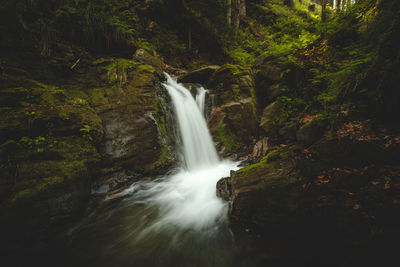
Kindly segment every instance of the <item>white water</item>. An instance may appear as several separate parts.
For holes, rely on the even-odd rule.
[[[203,116],[205,115],[205,101],[206,91],[203,87],[199,87],[197,90],[196,101],[196,103],[200,111]]]
[[[180,131],[180,136],[182,140],[182,149],[184,162],[188,170],[203,169],[217,164],[219,160],[218,156],[213,144],[212,139],[203,116],[204,112],[204,100],[199,100],[200,109],[196,102],[189,91],[166,74],[167,78],[167,82],[163,84],[170,95],[173,103],[178,122],[178,126]],[[201,90],[198,99],[204,99],[205,92]]]
[[[229,176],[230,170],[237,169],[236,163],[220,160],[215,149],[203,115],[205,90],[199,89],[196,102],[187,89],[168,76],[168,80],[164,85],[170,94],[174,107],[181,139],[182,167],[175,169],[169,174],[156,180],[140,180],[124,191],[109,196],[103,204],[88,214],[82,222],[71,230],[62,244],[67,244],[67,248],[61,250],[67,266],[97,266],[101,267],[116,266],[216,266],[220,267],[243,266],[235,261],[232,244],[233,240],[226,222],[227,216],[227,203],[216,197],[216,183],[220,178]]]
[[[159,231],[166,227],[168,228],[172,226],[182,229],[189,229],[198,230],[213,227],[225,219],[227,204],[216,196],[216,183],[220,178],[229,176],[230,170],[237,169],[237,164],[230,161],[221,161],[218,156],[204,117],[204,102],[206,92],[204,88],[199,89],[195,100],[189,91],[166,73],[167,81],[163,85],[167,90],[172,100],[182,143],[182,158],[185,167],[178,169],[168,177],[159,181],[149,184],[147,190],[142,190],[137,193],[159,208],[159,217],[138,236],[142,237],[152,231]]]

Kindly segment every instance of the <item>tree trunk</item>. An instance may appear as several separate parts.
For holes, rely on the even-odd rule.
[[[192,33],[191,24],[189,24],[188,29],[188,49],[191,50],[192,46],[192,39],[191,37]]]
[[[232,0],[226,0],[227,8],[227,23],[230,25],[232,21]]]
[[[326,4],[327,0],[322,0],[321,3],[321,18],[322,22],[325,22],[326,20]]]
[[[333,4],[332,8],[335,10],[337,7],[337,0],[333,0]]]
[[[246,1],[244,0],[240,0],[239,11],[239,15],[241,20],[246,18]]]
[[[236,29],[238,29],[240,25],[240,21],[244,19],[246,16],[246,5],[245,0],[234,0],[235,2],[235,6],[234,4],[235,10],[234,14],[235,22]]]

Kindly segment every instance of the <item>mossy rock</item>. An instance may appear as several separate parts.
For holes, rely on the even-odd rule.
[[[190,72],[186,74],[178,79],[178,82],[183,83],[199,83],[203,85],[206,85],[209,81],[210,78],[214,72],[218,70],[221,66],[211,65],[209,66],[203,67],[199,69]]]
[[[296,133],[296,139],[301,142],[308,144],[311,144],[316,141],[320,139],[323,135],[323,134],[326,129],[327,125],[327,121],[326,120],[318,119],[318,118],[306,124],[305,124],[298,129]]]
[[[245,167],[233,173],[231,177],[234,190],[235,193],[256,189],[261,189],[276,186],[283,186],[289,183],[299,182],[295,179],[292,179],[289,174],[295,166],[295,162],[291,158],[295,152],[300,150],[301,146],[297,145],[298,146],[290,146],[282,149],[278,149],[271,152],[257,163]]]
[[[216,100],[216,105],[220,105],[228,103],[234,101],[238,101],[242,98],[246,98],[255,95],[253,91],[254,91],[251,78],[248,71],[240,66],[236,65],[226,64],[221,67],[214,72],[211,76],[207,85],[207,87],[211,92],[211,94],[215,94]]]
[[[281,125],[282,110],[283,106],[279,101],[275,101],[269,105],[265,108],[264,109],[261,117],[260,126],[265,132],[267,136],[276,136]]]
[[[212,112],[209,120],[210,128],[213,137],[216,142],[219,149],[221,151],[226,155],[233,154],[244,154],[250,152],[250,145],[257,136],[258,132],[256,121],[257,116],[256,115],[254,106],[251,97],[238,102],[232,102],[229,104],[221,106]]]
[[[400,216],[392,216],[400,210],[397,200],[398,188],[390,192],[381,185],[377,186],[377,177],[382,176],[380,167],[373,167],[370,171],[363,174],[356,172],[348,172],[348,168],[359,168],[364,164],[380,163],[378,159],[395,165],[395,161],[386,161],[385,157],[391,155],[389,151],[379,153],[372,143],[368,145],[364,142],[344,140],[341,145],[339,140],[331,139],[314,145],[308,149],[312,153],[306,157],[301,156],[304,151],[301,146],[289,146],[279,148],[271,152],[258,163],[251,165],[232,173],[229,183],[232,194],[230,200],[233,201],[230,214],[232,231],[239,242],[246,240],[250,242],[243,245],[244,249],[254,249],[259,253],[268,253],[273,260],[286,263],[288,252],[301,262],[311,262],[305,253],[311,249],[318,252],[322,259],[330,258],[337,265],[336,255],[366,257],[359,251],[370,251],[370,244],[381,244],[381,237],[387,242],[393,242],[392,234],[398,235],[398,231],[393,228],[393,222],[400,222]],[[328,181],[320,182],[327,177],[321,174],[321,170],[332,170],[333,167],[338,172]],[[388,234],[370,234],[375,229],[377,220]],[[315,167],[314,172],[303,172],[304,162]],[[400,183],[398,175],[391,178]]]
[[[101,152],[119,166],[126,168],[133,171],[146,172],[157,172],[157,169],[169,163],[171,158],[166,155],[169,145],[162,136],[161,130],[165,134],[169,134],[165,125],[167,120],[165,112],[160,112],[160,104],[161,98],[167,95],[165,89],[162,87],[159,75],[155,71],[155,67],[134,60],[116,59],[110,59],[98,62],[100,68],[104,70],[103,79],[105,80],[109,79],[110,70],[115,71],[118,65],[128,66],[121,75],[123,83],[112,83],[103,88],[95,88],[89,91],[92,97],[89,101],[96,103],[102,123],[105,129],[104,140],[100,147]]]

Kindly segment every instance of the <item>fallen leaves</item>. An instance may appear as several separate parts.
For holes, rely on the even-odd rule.
[[[339,138],[342,138],[347,137],[353,140],[364,141],[364,140],[369,141],[375,139],[376,139],[376,135],[370,132],[371,126],[371,121],[367,120],[368,121],[356,121],[345,123],[339,127],[336,133]]]
[[[320,116],[320,114],[311,115],[305,114],[303,118],[300,119],[300,122],[305,124],[306,123],[312,122],[314,120]]]
[[[384,186],[384,190],[386,190],[390,189],[390,184],[389,183],[385,183]]]

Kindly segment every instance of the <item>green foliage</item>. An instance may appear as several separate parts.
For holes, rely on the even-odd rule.
[[[128,73],[133,70],[137,67],[137,62],[131,60],[119,58],[120,59],[106,59],[102,58],[93,62],[93,65],[97,65],[104,66],[104,67],[107,72],[108,79],[110,84],[117,85],[121,87],[127,82],[128,78]]]
[[[44,152],[45,146],[47,141],[45,137],[40,136],[33,138],[31,138],[27,136],[23,136],[19,141],[19,143],[23,146],[36,150],[38,152]]]
[[[91,129],[92,128],[88,125],[83,125],[83,126],[80,130],[80,132],[85,133],[90,133]]]
[[[276,99],[282,104],[282,106],[280,114],[281,119],[280,123],[286,121],[291,118],[296,116],[298,113],[304,109],[306,105],[306,101],[304,99],[297,97],[280,96]]]
[[[91,135],[91,133],[92,129],[91,129],[90,125],[86,125],[88,124],[84,125],[83,126],[83,127],[79,129],[81,130],[79,130],[87,140],[92,141],[93,141],[93,139]]]
[[[241,47],[237,47],[232,50],[228,51],[228,54],[235,64],[239,64],[243,66],[247,66],[252,64],[253,63],[255,59],[254,55],[251,54],[247,52],[242,48]]]
[[[299,50],[304,48],[319,38],[315,28],[316,22],[315,18],[307,11],[292,9],[282,4],[282,1],[261,1],[264,3],[256,5],[257,13],[249,15],[247,28],[240,29],[235,35],[234,40],[224,40],[227,44],[226,51],[227,55],[232,59],[235,64],[240,64],[246,66],[253,64],[256,58],[261,55],[266,56],[270,55],[279,57],[287,55],[293,55]],[[232,36],[227,37],[232,39]]]

